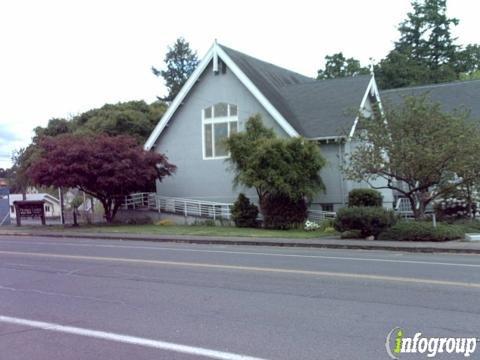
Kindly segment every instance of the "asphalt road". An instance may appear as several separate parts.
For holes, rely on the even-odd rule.
[[[0,360],[133,359],[305,359],[387,359],[385,340],[388,332],[398,325],[411,335],[417,332],[438,337],[480,337],[480,255],[411,254],[392,252],[197,245],[158,244],[149,242],[107,241],[80,239],[28,238],[0,236]],[[479,350],[469,358],[480,358]],[[464,358],[450,355],[437,358]]]

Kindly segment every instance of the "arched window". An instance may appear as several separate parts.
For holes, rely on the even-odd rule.
[[[236,105],[224,103],[218,103],[202,110],[202,123],[203,145],[203,159],[214,159],[225,158],[229,156],[225,146],[224,141],[232,134],[238,132],[238,109]]]

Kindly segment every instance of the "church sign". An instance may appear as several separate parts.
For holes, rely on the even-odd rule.
[[[40,218],[42,222],[42,225],[45,225],[45,221],[44,200],[38,201],[14,201],[15,210],[16,214],[17,226],[21,226],[21,218]]]

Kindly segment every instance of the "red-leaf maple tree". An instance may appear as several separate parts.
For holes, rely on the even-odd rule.
[[[137,143],[135,139],[129,136],[114,136],[100,135],[92,136],[67,134],[55,137],[45,137],[39,144],[39,155],[29,168],[27,173],[37,185],[76,188],[98,199],[104,208],[105,218],[108,223],[112,222],[125,197],[134,192],[149,191],[154,189],[156,179],[161,180],[166,176],[172,175],[176,171],[176,166],[168,162],[166,155],[145,151]]]

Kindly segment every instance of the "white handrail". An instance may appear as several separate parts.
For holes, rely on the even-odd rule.
[[[177,214],[185,216],[192,216],[216,219],[230,219],[230,208],[232,204],[190,199],[171,197],[162,196],[155,193],[136,193],[130,195],[125,198],[124,205],[124,209],[149,209],[164,212]]]
[[[411,206],[411,204],[408,198],[399,198],[397,201],[395,208],[395,212],[406,217],[412,217],[414,216],[414,212]],[[432,203],[429,203],[425,209],[425,213],[433,213],[434,209]]]
[[[308,219],[315,222],[322,221],[328,219],[334,219],[336,216],[336,212],[331,212],[319,210],[308,210]]]
[[[221,219],[229,220],[231,217],[231,209],[232,203],[224,203],[201,200],[162,196],[155,193],[135,193],[125,197],[124,206],[125,209],[146,209],[186,216],[192,216],[196,217],[209,218],[214,220]],[[319,210],[308,210],[308,219],[314,221],[321,221],[327,219],[335,219],[336,213]]]

